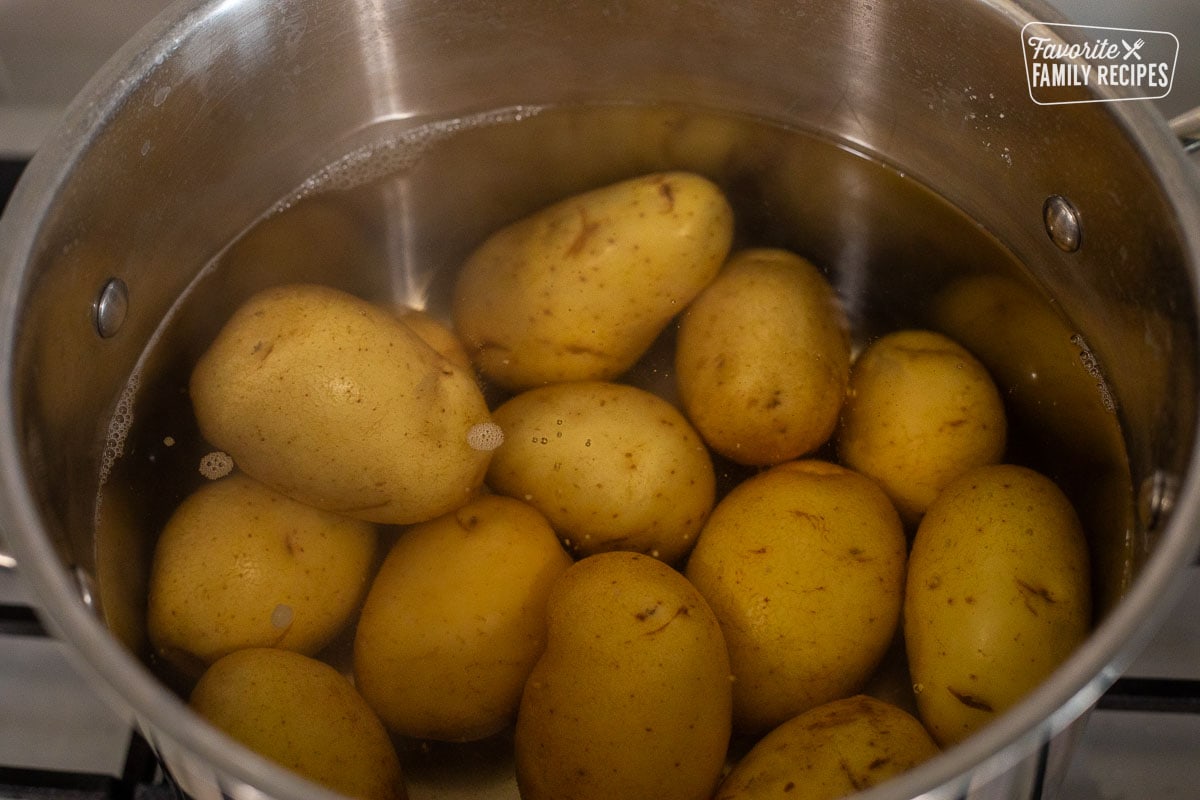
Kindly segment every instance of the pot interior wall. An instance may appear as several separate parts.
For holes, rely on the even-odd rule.
[[[738,242],[794,248],[827,270],[850,310],[859,340],[902,326],[938,327],[974,349],[999,379],[1015,423],[1011,458],[1046,470],[1071,493],[1091,535],[1102,613],[1116,602],[1153,546],[1153,532],[1137,514],[1136,493],[1156,475],[1180,476],[1192,447],[1197,327],[1179,223],[1163,188],[1105,104],[1047,109],[1030,103],[1012,16],[1001,4],[926,3],[636,4],[440,3],[233,3],[213,5],[206,25],[179,24],[159,53],[132,57],[140,75],[88,116],[87,147],[72,156],[35,244],[17,352],[17,414],[26,437],[25,460],[64,561],[96,576],[106,622],[133,651],[144,655],[145,580],[156,532],[181,496],[203,479],[194,467],[208,450],[190,418],[185,386],[190,365],[234,307],[256,287],[297,279],[333,284],[381,302],[418,304],[443,313],[453,274],[465,253],[491,229],[569,192],[653,169],[684,168],[704,172],[727,188],[739,216]],[[1073,254],[1056,249],[1042,226],[1042,204],[1050,194],[1069,197],[1084,220],[1083,246]],[[99,290],[113,276],[129,285],[129,315],[115,336],[99,336],[91,314]],[[669,365],[654,351],[630,378],[669,391]]]

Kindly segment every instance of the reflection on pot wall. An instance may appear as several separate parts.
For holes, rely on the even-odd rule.
[[[831,271],[864,335],[898,325],[932,323],[972,341],[982,330],[1006,342],[988,357],[1019,415],[1050,416],[1063,451],[1092,465],[1076,492],[1097,493],[1120,507],[1112,512],[1085,496],[1080,502],[1096,511],[1109,562],[1101,568],[1110,598],[1130,577],[1124,554],[1139,544],[1131,494],[1158,469],[1179,472],[1190,448],[1169,432],[1190,429],[1195,393],[1190,373],[1171,405],[1159,404],[1170,359],[1195,364],[1195,327],[1189,297],[1181,232],[1137,148],[1113,134],[1108,108],[1083,108],[1047,115],[1027,104],[1018,48],[999,37],[968,48],[959,34],[978,32],[995,4],[964,5],[964,20],[912,11],[920,33],[946,34],[948,50],[931,54],[922,35],[885,35],[900,13],[868,15],[863,7],[811,9],[825,32],[807,53],[786,46],[788,64],[832,79],[793,81],[765,55],[811,29],[813,20],[784,19],[726,73],[700,48],[727,45],[741,10],[725,7],[722,25],[687,19],[688,69],[656,84],[663,58],[643,33],[626,51],[633,74],[605,72],[585,57],[577,73],[546,75],[539,61],[570,49],[570,37],[542,36],[534,25],[520,31],[540,48],[523,56],[529,79],[479,85],[477,75],[492,72],[486,33],[476,35],[482,66],[436,71],[434,89],[405,98],[414,116],[433,107],[464,81],[463,107],[473,111],[531,99],[521,122],[458,129],[400,172],[337,196],[369,244],[400,264],[395,270],[315,273],[373,299],[410,299],[414,286],[432,309],[445,308],[447,278],[472,240],[508,217],[583,185],[665,165],[699,167],[721,179],[741,212],[745,239],[800,249]],[[22,386],[20,420],[34,472],[56,476],[38,497],[55,531],[87,531],[94,511],[88,504],[112,405],[160,393],[183,405],[179,387],[197,347],[255,281],[310,276],[302,256],[254,277],[239,268],[237,251],[204,273],[200,268],[269,206],[338,154],[406,130],[420,119],[377,120],[378,104],[356,94],[379,59],[324,61],[337,18],[314,13],[300,42],[258,21],[254,48],[201,40],[190,69],[169,63],[139,86],[96,143],[97,160],[79,164],[80,190],[66,193],[35,244],[33,256],[43,272],[33,279],[17,364],[39,378]],[[160,515],[181,489],[148,490],[137,470],[158,473],[169,458],[161,443],[191,436],[175,418],[143,404],[109,479],[101,514],[99,578],[107,614],[124,640],[141,652],[141,594],[152,523],[140,515],[153,505]],[[738,117],[650,111],[645,106],[531,113],[573,78],[565,103],[596,103],[637,96],[652,103],[665,85],[703,107],[723,103],[792,128],[789,132]],[[129,280],[134,304],[120,337],[98,340],[83,310],[114,271]],[[1075,200],[1090,226],[1080,254],[1064,254],[1047,239],[1039,214],[1046,195],[1060,191]],[[286,92],[270,94],[278,69],[264,78],[203,72],[205,51],[233,58],[268,52],[285,60]],[[313,114],[287,115],[293,104],[312,97],[317,77],[344,80],[351,99]],[[853,61],[835,35],[866,23],[894,48],[862,50]],[[191,734],[177,715],[156,716],[166,741]],[[1117,419],[1131,431],[1132,476],[1122,467]],[[87,534],[61,544],[90,567]],[[1126,223],[1134,210],[1162,227],[1129,232]],[[61,389],[77,377],[63,363],[88,371],[87,391]],[[283,228],[316,206],[305,202],[274,221]],[[111,658],[107,678],[128,682],[127,663]],[[200,157],[193,144],[221,139],[213,158]],[[1043,349],[1022,338],[1038,330],[1056,344]],[[494,147],[509,158],[480,162],[480,153]],[[636,31],[672,30],[658,17]],[[1010,358],[1017,346],[1033,349],[1031,361]],[[250,85],[254,103],[228,102]],[[357,240],[335,221],[331,238]],[[749,75],[753,91],[727,92]],[[381,219],[404,235],[379,234]],[[495,10],[469,6],[483,20]],[[925,186],[960,206],[954,211]]]

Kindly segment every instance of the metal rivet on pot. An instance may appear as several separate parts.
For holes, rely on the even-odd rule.
[[[119,278],[111,278],[103,286],[94,305],[95,326],[100,336],[104,338],[112,337],[117,333],[124,322],[128,311],[128,288],[124,281]]]
[[[1043,206],[1043,219],[1046,230],[1054,244],[1065,252],[1074,252],[1079,249],[1081,242],[1081,228],[1079,214],[1069,200],[1059,195],[1053,195],[1047,198]]]
[[[1141,483],[1138,495],[1138,510],[1139,518],[1144,530],[1150,532],[1155,531],[1162,526],[1174,505],[1179,486],[1179,478],[1161,471],[1157,471]]]

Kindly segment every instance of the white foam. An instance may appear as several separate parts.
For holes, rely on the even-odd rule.
[[[504,442],[504,433],[501,427],[492,421],[473,425],[467,432],[467,442],[472,449],[479,451],[492,451],[498,448]]]
[[[109,422],[101,458],[99,481],[100,486],[104,486],[117,459],[123,455],[127,437],[134,418],[133,410],[134,400],[141,383],[140,371],[134,371],[118,399],[116,408]]]
[[[226,476],[231,473],[235,465],[231,456],[221,451],[215,451],[207,454],[200,459],[199,472],[205,477],[211,480],[215,480]]]
[[[526,119],[539,113],[540,108],[519,106],[453,119],[427,123],[389,134],[354,149],[324,167],[304,181],[294,193],[278,204],[274,211],[283,211],[302,200],[324,192],[350,190],[372,182],[408,171],[420,160],[434,143],[467,130]]]
[[[1076,333],[1071,336],[1071,342],[1079,348],[1079,357],[1085,370],[1095,381],[1102,405],[1107,412],[1114,413],[1116,408],[1115,400],[1100,367],[1096,357],[1081,334]]]

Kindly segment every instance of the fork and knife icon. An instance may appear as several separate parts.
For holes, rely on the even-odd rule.
[[[1122,38],[1121,43],[1124,47],[1126,51],[1122,59],[1126,61],[1132,56],[1140,62],[1142,58],[1138,51],[1144,46],[1145,42],[1143,39],[1139,38],[1131,45]]]

